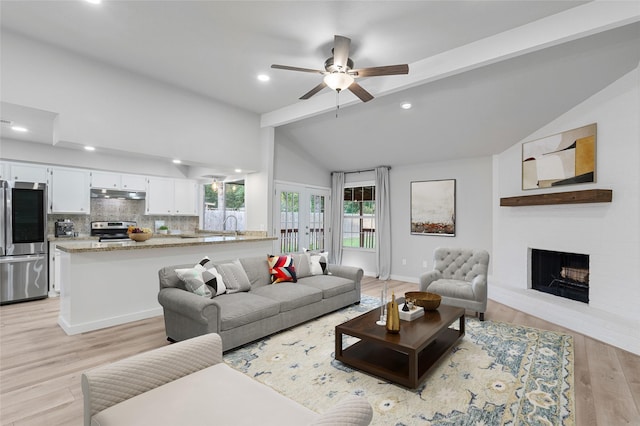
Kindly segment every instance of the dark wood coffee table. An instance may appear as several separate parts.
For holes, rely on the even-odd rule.
[[[401,321],[400,334],[388,334],[385,327],[375,324],[380,315],[380,307],[335,327],[335,359],[358,369],[409,388],[416,388],[423,380],[431,367],[465,335],[464,309],[442,305],[435,311],[426,311],[423,317],[410,321]],[[353,336],[361,340],[346,348],[343,348],[343,335]],[[459,323],[459,330],[449,328],[457,319]]]

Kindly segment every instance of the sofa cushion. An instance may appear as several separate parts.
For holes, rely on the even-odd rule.
[[[251,290],[251,285],[248,277],[242,265],[238,259],[229,263],[222,263],[217,265],[217,269],[222,276],[226,289],[227,293],[245,292]]]
[[[438,294],[441,296],[461,299],[472,300],[475,298],[471,283],[466,281],[449,279],[440,279],[433,282],[428,286],[427,291]]]
[[[275,300],[255,294],[252,290],[251,292],[239,292],[230,294],[228,293],[220,296],[215,299],[217,304],[220,308],[221,316],[220,330],[225,331],[248,324],[273,316],[278,315],[280,311],[280,303]]]
[[[209,424],[232,425],[281,425],[290,424],[300,425],[309,424],[319,417],[319,415],[263,384],[235,370],[222,362],[156,388],[110,407],[93,416],[91,424],[100,426],[145,425],[202,425]]]
[[[255,289],[252,289],[251,293],[269,298],[280,302],[280,311],[285,312],[293,310],[322,300],[322,291],[314,287],[288,282],[283,282],[276,286],[266,286]]]
[[[309,254],[305,252],[306,253],[292,253],[291,255],[293,259],[296,270],[296,274],[298,279],[306,277],[311,275]]]
[[[317,288],[323,292],[323,298],[325,299],[355,290],[355,285],[353,281],[348,279],[331,275],[316,275],[302,279],[299,283]]]
[[[268,263],[265,256],[257,256],[253,257],[240,258],[240,261],[250,281],[251,287],[266,285],[270,285],[270,277]]]
[[[293,262],[293,258],[289,255],[282,255],[276,256],[272,255],[268,255],[267,260],[268,260],[269,270],[271,277],[271,283],[275,284],[283,282],[297,282],[296,270]]]

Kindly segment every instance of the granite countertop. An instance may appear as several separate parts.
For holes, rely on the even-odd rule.
[[[178,247],[218,244],[229,244],[245,242],[264,241],[276,240],[277,238],[264,235],[266,233],[254,233],[248,232],[236,236],[232,235],[213,235],[203,234],[204,236],[195,236],[158,235],[154,234],[152,238],[143,242],[129,241],[98,242],[94,237],[85,238],[77,237],[72,240],[68,238],[59,238],[55,239],[56,247],[62,251],[70,253],[94,252],[143,249]]]

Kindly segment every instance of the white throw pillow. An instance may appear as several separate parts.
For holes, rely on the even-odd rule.
[[[185,284],[185,288],[189,291],[200,296],[211,298],[224,293],[226,289],[222,276],[218,272],[208,257],[204,257],[201,261],[192,268],[176,269],[175,271],[179,279]]]
[[[325,251],[326,252],[315,252],[309,251],[305,249],[304,251],[309,254],[311,275],[320,275],[327,274],[327,270],[328,258],[329,253]]]

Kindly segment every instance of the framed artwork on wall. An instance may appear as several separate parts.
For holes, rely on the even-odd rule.
[[[595,182],[596,123],[522,144],[522,190],[556,187],[566,185]]]
[[[424,235],[455,236],[456,179],[443,180],[423,181],[411,182],[411,223],[411,234]]]

